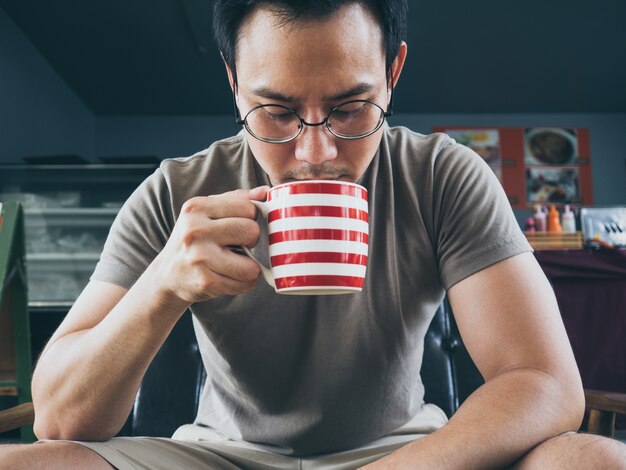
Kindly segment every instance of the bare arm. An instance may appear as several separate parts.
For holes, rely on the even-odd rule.
[[[35,434],[42,439],[105,440],[114,436],[124,424],[143,376],[151,361],[186,308],[192,303],[226,294],[233,295],[254,289],[260,270],[254,261],[231,252],[227,245],[255,245],[258,239],[259,229],[254,219],[256,211],[249,198],[264,199],[266,188],[249,191],[239,191],[211,197],[193,198],[185,204],[170,238],[164,248],[129,290],[104,282],[92,281],[82,293],[44,350],[34,372],[32,389],[35,412]]]
[[[466,400],[446,426],[431,435],[408,445],[366,468],[387,469],[436,468],[456,469],[475,468],[502,468],[520,458],[540,442],[564,432],[577,430],[582,418],[584,399],[580,378],[552,289],[531,253],[525,253],[503,261],[471,276],[452,287],[449,292],[450,301],[465,344],[486,382]]]

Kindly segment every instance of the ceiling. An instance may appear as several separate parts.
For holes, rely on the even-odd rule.
[[[528,0],[521,2],[494,0],[470,2],[460,0],[438,1],[409,1],[409,57],[394,99],[398,113],[567,113],[626,112],[626,0]],[[184,115],[231,114],[232,104],[225,74],[211,35],[211,2],[207,0],[116,0],[101,1],[67,0],[60,2],[37,0],[0,0],[0,5],[54,68],[96,115]]]

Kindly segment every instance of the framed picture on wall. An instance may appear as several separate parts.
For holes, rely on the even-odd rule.
[[[502,183],[502,174],[500,150],[500,138],[498,129],[449,129],[446,133],[458,142],[469,147],[484,159],[489,165]]]
[[[538,203],[593,205],[589,130],[585,128],[547,127],[499,127],[435,126],[433,132],[444,132],[461,144],[468,146],[481,156],[492,168],[503,186],[513,208],[529,208]]]
[[[577,165],[578,147],[578,141],[577,134],[575,129],[560,128],[527,128],[525,131],[525,165],[554,165],[558,166]]]
[[[579,173],[578,168],[526,167],[526,192],[528,204],[543,203],[572,204],[577,204],[581,202],[580,191]]]

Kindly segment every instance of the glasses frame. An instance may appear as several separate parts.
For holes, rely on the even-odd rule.
[[[383,124],[387,118],[393,115],[393,95],[394,87],[392,84],[390,95],[390,100],[386,111],[379,105],[369,100],[350,100],[342,103],[332,108],[323,120],[317,123],[309,123],[302,118],[295,110],[286,106],[275,104],[263,104],[256,106],[246,113],[245,117],[242,119],[236,102],[235,91],[233,93],[233,104],[235,112],[236,123],[245,127],[249,134],[258,140],[268,143],[277,144],[290,142],[298,137],[302,132],[305,127],[318,127],[324,125],[329,132],[334,136],[346,140],[358,140],[369,136],[375,133]],[[343,106],[352,103],[368,103],[377,107],[381,112],[381,116],[377,125],[373,130],[361,135],[353,136],[344,136],[335,133],[330,125],[328,120],[334,111]],[[284,139],[270,139],[261,137],[252,132],[247,123],[247,117],[255,110],[269,106],[282,108],[291,113],[299,120],[300,124],[297,132],[294,136]],[[236,91],[236,81],[234,87]]]

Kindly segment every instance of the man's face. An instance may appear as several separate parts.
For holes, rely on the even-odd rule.
[[[334,106],[353,99],[368,99],[387,110],[388,94],[382,33],[373,15],[358,3],[342,8],[338,13],[323,21],[303,21],[280,26],[279,19],[269,10],[261,8],[254,12],[241,28],[238,42],[236,62],[237,82],[237,101],[242,117],[254,107],[263,104],[279,104],[294,109],[306,122],[315,123],[322,121]],[[275,144],[259,141],[246,131],[246,139],[255,157],[274,185],[294,180],[313,179],[333,179],[355,182],[362,176],[377,151],[382,135],[382,129],[364,139],[346,140],[333,136],[325,126],[305,127],[296,139],[286,143]]]

